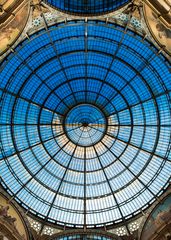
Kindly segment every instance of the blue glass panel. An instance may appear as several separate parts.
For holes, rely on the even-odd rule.
[[[145,39],[129,30],[117,25],[96,21],[72,21],[65,24],[60,24],[49,27],[48,32],[43,30],[32,35],[17,46],[14,53],[9,54],[2,64],[0,76],[0,136],[1,140],[0,151],[0,172],[2,184],[7,190],[20,204],[31,212],[50,222],[62,225],[82,227],[85,223],[88,227],[107,225],[123,221],[144,209],[160,195],[169,182],[171,166],[170,142],[171,138],[171,114],[170,110],[171,86],[170,64],[160,52]]]
[[[92,233],[93,234],[88,234],[90,235],[86,234],[82,235],[83,234],[77,234],[76,236],[76,234],[69,236],[63,236],[54,238],[54,240],[83,240],[81,239],[88,240],[111,240],[111,238],[106,236],[104,236],[96,235]]]
[[[97,0],[99,1],[91,0],[87,1],[79,0],[48,0],[44,1],[55,7],[63,11],[69,12],[71,13],[84,14],[82,15],[89,14],[98,14],[106,12],[112,11],[120,7],[129,2],[129,0]]]

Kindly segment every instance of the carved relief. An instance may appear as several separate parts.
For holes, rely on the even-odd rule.
[[[144,9],[145,19],[149,29],[151,33],[154,38],[158,43],[161,47],[164,47],[166,51],[170,54],[171,54],[171,29],[166,27],[161,20],[156,12],[148,6],[149,5],[144,4]]]
[[[25,235],[23,235],[21,236],[16,227],[15,221],[16,223],[16,218],[11,216],[10,216],[8,212],[10,207],[8,206],[4,206],[0,205],[0,225],[3,225],[1,226],[0,226],[0,230],[2,227],[2,232],[3,230],[4,234],[8,236],[9,234],[7,229],[9,229],[9,232],[12,232],[15,238],[15,234],[19,240],[21,239],[22,240],[26,240]]]

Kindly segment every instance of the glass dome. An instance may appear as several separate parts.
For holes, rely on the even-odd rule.
[[[82,234],[76,234],[78,235],[73,235],[61,237],[57,237],[53,239],[56,240],[112,240],[111,238],[97,235],[92,234],[86,235],[87,234],[82,235],[84,234],[80,235]]]
[[[86,0],[44,0],[45,2],[58,9],[62,11],[68,12],[74,14],[86,15],[97,14],[102,14],[108,12],[113,11],[121,7],[131,1],[129,0]]]
[[[170,101],[171,81],[170,64],[162,54],[149,42],[142,37],[129,30],[117,25],[98,21],[73,21],[66,23],[61,23],[35,33],[16,47],[13,52],[1,63],[0,84],[1,107],[0,122],[1,149],[0,166],[1,183],[11,196],[15,199],[29,212],[46,221],[71,227],[96,227],[125,221],[149,206],[164,190],[169,184],[171,165],[170,143],[171,131],[171,122]]]

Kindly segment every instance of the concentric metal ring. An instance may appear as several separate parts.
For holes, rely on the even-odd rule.
[[[171,83],[170,64],[164,56],[149,42],[142,37],[129,30],[113,24],[95,21],[86,22],[80,21],[62,23],[37,32],[21,43],[7,58],[1,65],[0,82],[1,111],[0,118],[0,129],[1,145],[0,166],[1,182],[11,196],[30,212],[47,221],[62,225],[95,227],[120,222],[133,216],[148,207],[169,185],[171,165],[170,143],[171,135],[171,118],[170,105]],[[87,131],[92,138],[83,135]],[[91,123],[97,125],[93,130]],[[75,124],[82,124],[76,129]],[[91,116],[90,112],[95,112]]]
[[[86,1],[64,0],[44,0],[45,2],[49,4],[53,7],[57,8],[59,10],[70,13],[71,14],[82,15],[86,16],[87,15],[98,15],[113,11],[118,9],[122,7],[130,2],[130,0],[100,0],[96,1],[92,0]]]
[[[70,110],[65,119],[64,124],[64,128],[67,135],[70,140],[77,145],[85,147],[94,145],[102,139],[105,133],[107,125],[105,117],[103,113],[99,109],[92,105],[88,104],[82,104],[77,106]]]

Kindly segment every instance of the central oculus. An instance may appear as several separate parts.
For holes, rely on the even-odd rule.
[[[78,105],[73,108],[68,112],[64,121],[64,130],[69,139],[75,144],[77,145],[86,147],[87,146],[91,146],[95,144],[100,141],[103,137],[105,133],[107,124],[105,115],[104,114],[100,109],[93,105],[89,104],[82,104]]]

